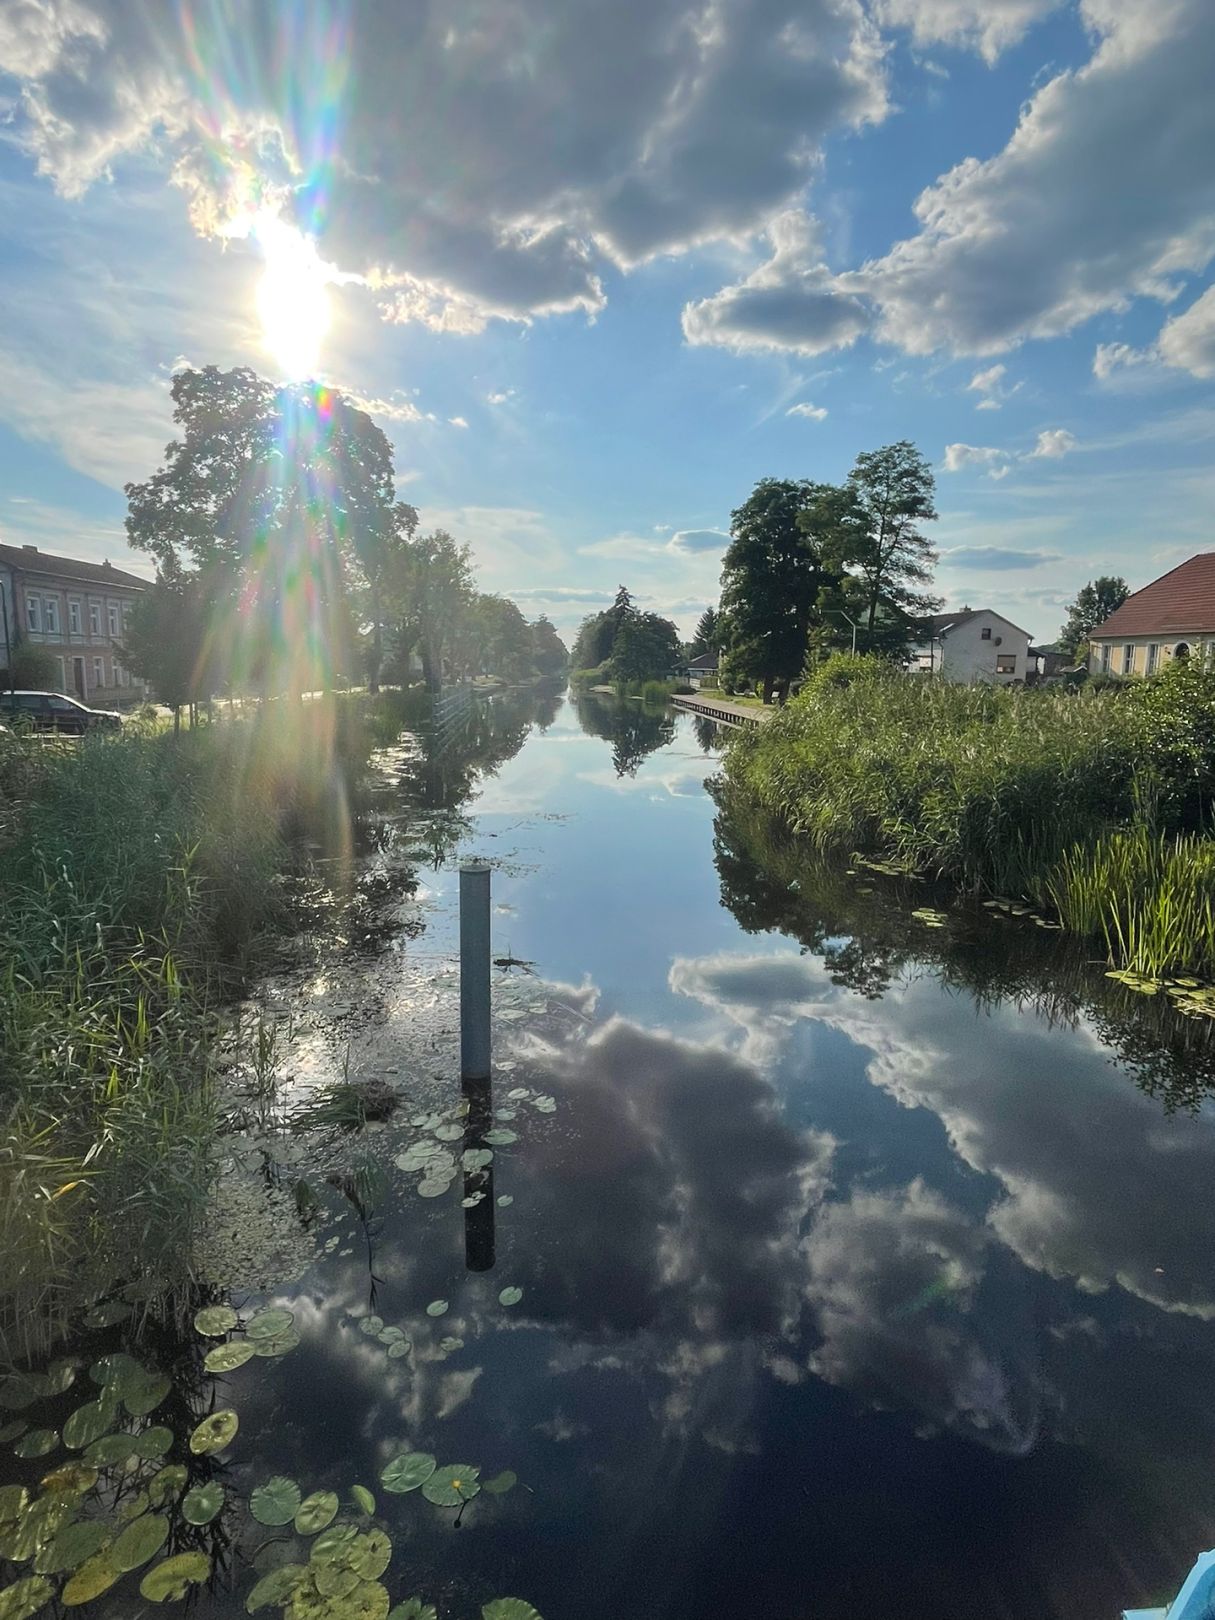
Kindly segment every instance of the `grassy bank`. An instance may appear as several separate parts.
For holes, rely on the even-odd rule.
[[[875,854],[977,891],[1026,896],[1055,906],[1066,925],[1108,940],[1112,959],[1154,973],[1182,969],[1215,973],[1205,877],[1210,867],[1207,837],[1215,788],[1215,675],[1184,661],[1151,680],[1095,693],[964,687],[901,675],[875,660],[838,657],[823,665],[802,693],[764,727],[734,740],[726,763],[730,778],[824,852]]]
[[[0,1121],[0,1348],[11,1356],[45,1346],[87,1300],[123,1283],[137,1303],[187,1285],[192,1234],[206,1202],[218,1104],[216,1081],[225,1004],[271,935],[291,924],[286,877],[300,866],[305,846],[340,859],[352,853],[352,793],[367,751],[361,699],[270,705],[263,713],[174,736],[139,731],[73,743],[0,735]]]

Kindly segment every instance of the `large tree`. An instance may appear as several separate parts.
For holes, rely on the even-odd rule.
[[[852,597],[859,606],[866,636],[862,650],[875,650],[879,620],[910,625],[929,617],[940,602],[927,590],[938,555],[919,526],[936,518],[934,503],[935,484],[931,467],[911,441],[901,441],[858,456],[848,478],[847,491],[855,510],[840,509],[839,518],[849,538],[846,556],[849,574],[859,584]]]
[[[802,528],[801,518],[821,504],[829,487],[807,481],[766,478],[758,482],[748,500],[731,515],[731,542],[724,556],[719,624],[723,654],[723,682],[762,682],[764,702],[771,702],[776,686],[786,687],[803,669],[810,630],[820,592],[839,578],[839,560],[818,537]]]
[[[543,677],[552,677],[564,674],[570,663],[570,654],[552,623],[545,615],[541,615],[531,626],[533,648],[532,657],[536,672]]]
[[[474,657],[479,673],[499,676],[510,683],[520,683],[533,674],[533,630],[515,603],[509,599],[495,595],[478,594],[471,605],[468,624],[474,640]]]
[[[611,657],[611,673],[613,681],[629,684],[670,677],[681,662],[681,644],[677,628],[673,622],[653,613],[631,610],[623,618],[614,642]]]
[[[208,701],[224,677],[219,665],[220,646],[210,624],[210,595],[202,574],[169,569],[135,603],[121,649],[123,664],[150,683],[158,700],[173,709],[175,731],[179,729],[181,708],[188,707],[193,718],[198,703]]]
[[[424,680],[431,691],[440,689],[446,668],[453,674],[465,674],[476,656],[467,634],[475,592],[469,548],[441,529],[403,542],[395,553],[386,588],[386,599],[398,626],[398,659],[405,662],[416,647],[421,658]]]
[[[1067,609],[1067,619],[1060,632],[1058,648],[1073,660],[1085,655],[1090,635],[1124,603],[1130,593],[1126,581],[1118,576],[1100,576],[1084,585]]]
[[[719,635],[718,615],[715,609],[711,606],[704,611],[697,623],[691,646],[692,657],[717,652]]]

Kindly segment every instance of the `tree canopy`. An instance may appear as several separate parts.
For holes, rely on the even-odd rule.
[[[1083,586],[1067,610],[1067,618],[1060,632],[1059,643],[1060,650],[1073,660],[1085,655],[1090,635],[1124,603],[1130,593],[1126,581],[1119,576],[1100,576]]]

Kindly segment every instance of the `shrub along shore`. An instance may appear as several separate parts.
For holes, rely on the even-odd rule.
[[[1065,927],[1104,940],[1111,962],[1148,978],[1180,972],[1215,979],[1215,843],[1209,837],[1215,796],[1215,673],[1181,660],[1150,680],[1079,691],[961,686],[908,676],[878,659],[837,655],[818,668],[802,692],[765,726],[737,736],[725,762],[729,778],[823,853],[876,855],[913,872],[942,877],[969,891],[1025,899],[1052,910]]]
[[[129,725],[121,735],[71,742],[0,734],[0,1356],[45,1349],[89,1299],[136,1272],[135,1303],[188,1291],[191,1242],[210,1195],[212,1142],[219,1122],[219,1054],[232,1030],[231,1001],[269,937],[293,925],[287,879],[305,865],[305,845],[333,857],[351,853],[354,797],[366,764],[369,740],[360,698],[273,703],[260,713],[174,736]]]

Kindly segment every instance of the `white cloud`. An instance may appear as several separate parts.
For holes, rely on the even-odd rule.
[[[1165,364],[1186,370],[1196,377],[1205,379],[1215,376],[1215,285],[1212,285],[1185,311],[1165,322],[1158,339],[1158,353]]]
[[[400,391],[395,392],[386,398],[364,395],[354,390],[342,389],[351,404],[384,422],[395,424],[415,424],[425,421],[434,423],[438,420],[434,413],[422,411],[410,396]]]
[[[994,479],[1004,478],[1013,459],[1009,452],[993,447],[982,447],[956,442],[947,445],[945,449],[944,465],[946,472],[958,472],[967,467],[974,466],[986,468],[990,477]]]
[[[1035,448],[1027,454],[1029,459],[1060,459],[1077,447],[1077,439],[1065,429],[1052,429],[1039,432]]]
[[[504,404],[516,396],[516,390],[512,388],[507,388],[503,390],[489,392],[485,397],[488,405],[496,407]]]
[[[467,421],[464,417],[457,415],[448,418],[449,424],[456,428],[467,429],[469,425]]]
[[[1103,382],[1118,371],[1153,364],[1157,357],[1152,349],[1137,349],[1123,342],[1099,343],[1094,354],[1092,370],[1095,377]]]
[[[967,391],[978,393],[981,397],[976,406],[976,410],[997,410],[1023,386],[1020,381],[1009,387],[1003,386],[1007,370],[1003,363],[997,363],[989,367],[976,371],[967,385]]]
[[[1062,4],[1062,0],[875,0],[874,15],[884,25],[910,29],[917,45],[944,44],[978,50],[990,64],[1007,47],[1016,43],[1033,23]]]
[[[828,410],[824,407],[817,406],[810,402],[803,402],[790,407],[786,412],[786,416],[797,416],[807,418],[816,421],[824,421],[828,415]]]

